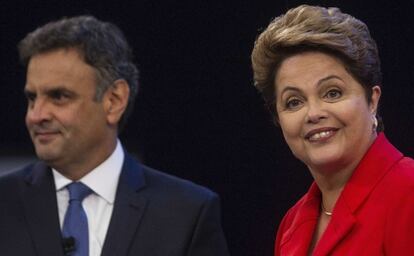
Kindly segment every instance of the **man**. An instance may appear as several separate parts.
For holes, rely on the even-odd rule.
[[[143,256],[154,255],[195,255],[229,255],[221,227],[218,197],[211,191],[186,181],[159,172],[136,162],[122,147],[118,139],[118,134],[132,108],[137,91],[138,70],[132,62],[132,52],[121,31],[114,24],[102,22],[90,16],[80,16],[49,23],[26,36],[19,44],[20,57],[27,70],[26,83],[24,91],[28,101],[26,124],[40,161],[0,179],[0,255],[48,256],[71,255],[112,256],[135,255]]]

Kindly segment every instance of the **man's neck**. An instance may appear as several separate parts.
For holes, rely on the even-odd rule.
[[[46,163],[64,176],[74,181],[80,180],[83,177],[92,171],[98,166],[104,162],[105,160],[109,158],[116,148],[117,144],[117,139],[105,146],[106,150],[101,150],[96,153],[92,154],[88,154],[88,156],[80,156],[79,161],[68,163]]]

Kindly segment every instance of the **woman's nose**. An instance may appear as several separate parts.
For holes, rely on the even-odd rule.
[[[324,104],[320,102],[315,102],[309,101],[308,104],[308,109],[306,118],[306,122],[309,123],[317,123],[321,120],[327,118],[327,113],[324,107]]]

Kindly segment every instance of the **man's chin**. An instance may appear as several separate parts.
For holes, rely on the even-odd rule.
[[[58,159],[60,158],[60,154],[58,152],[54,151],[47,150],[43,149],[36,148],[36,154],[39,159],[49,164],[54,162]]]

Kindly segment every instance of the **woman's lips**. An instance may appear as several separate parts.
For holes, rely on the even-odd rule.
[[[336,128],[328,127],[324,127],[326,128],[320,128],[309,131],[305,136],[305,140],[306,139],[311,142],[318,142],[325,141],[329,139],[334,136],[338,129]]]

